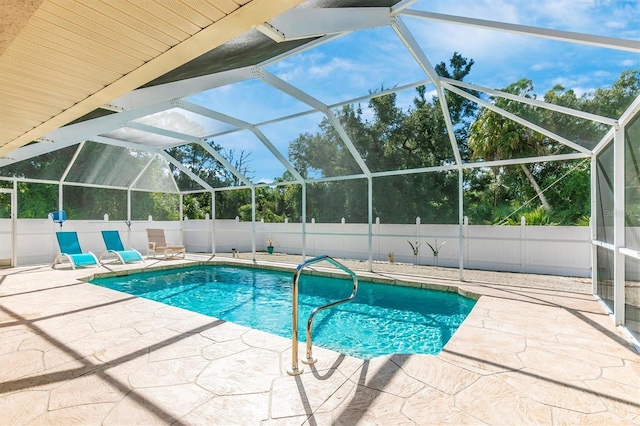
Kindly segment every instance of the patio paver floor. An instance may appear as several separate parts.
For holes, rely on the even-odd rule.
[[[314,346],[318,364],[304,367],[304,374],[292,378],[285,371],[291,364],[291,340],[216,319],[88,284],[77,279],[99,272],[184,263],[180,260],[161,261],[149,260],[144,265],[111,265],[81,270],[53,270],[47,266],[0,270],[0,424],[84,424],[120,425],[127,424],[313,425],[572,424],[640,424],[640,356],[593,296],[547,288],[530,288],[482,282],[445,282],[482,295],[466,321],[438,355],[395,355],[363,361]],[[184,262],[205,260],[209,257],[190,254]],[[417,276],[418,281],[430,282],[435,280]]]

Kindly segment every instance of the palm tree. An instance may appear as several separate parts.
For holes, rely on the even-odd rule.
[[[482,108],[479,113],[477,118],[470,128],[469,146],[472,152],[472,159],[482,159],[486,161],[547,155],[554,144],[547,137],[486,108]],[[494,99],[497,106],[523,117],[532,113],[531,108],[520,103],[502,99]],[[520,164],[520,167],[534,189],[541,203],[545,210],[551,210],[549,203],[530,169],[524,164]],[[529,80],[520,80],[507,88],[503,91],[527,96],[533,87]],[[497,177],[497,170],[492,168],[493,172]],[[513,111],[517,107],[520,111]]]

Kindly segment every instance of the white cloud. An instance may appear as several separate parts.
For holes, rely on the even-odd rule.
[[[333,75],[336,73],[353,71],[358,65],[347,59],[337,57],[335,58],[331,58],[328,63],[318,64],[314,64],[310,66],[308,72],[311,77],[317,77],[324,78]]]
[[[541,71],[553,68],[557,65],[556,64],[549,62],[540,62],[535,64],[529,68],[533,71]]]
[[[604,25],[608,28],[617,30],[620,29],[624,29],[626,24],[620,21],[606,21]]]
[[[628,59],[626,59],[619,62],[619,65],[623,67],[628,67],[630,68],[636,66],[638,62],[638,60]]]

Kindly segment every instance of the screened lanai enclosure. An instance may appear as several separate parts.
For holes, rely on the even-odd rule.
[[[312,0],[285,7],[269,19],[207,50],[207,38],[198,40],[203,53],[190,60],[177,59],[167,70],[104,102],[71,118],[35,136],[25,118],[49,113],[44,106],[26,110],[18,99],[4,116],[0,164],[0,261],[9,266],[49,262],[55,253],[54,233],[61,228],[76,230],[98,251],[100,229],[120,229],[129,244],[144,251],[146,227],[162,227],[192,252],[219,253],[264,251],[273,244],[278,252],[304,256],[324,254],[362,260],[371,271],[379,261],[394,261],[458,269],[462,280],[465,268],[592,277],[594,290],[616,319],[637,337],[640,330],[640,44],[637,31],[615,32],[616,26],[590,25],[577,32],[557,19],[556,25],[542,26],[522,13],[475,8],[462,10],[447,2],[376,0]],[[48,83],[47,71],[41,70],[44,86],[32,94],[35,103],[46,90],[69,102],[84,87],[109,85],[92,81],[93,75],[126,74],[117,67],[145,63],[147,50],[206,19],[207,12],[192,8],[152,35],[142,33],[157,24],[160,14],[141,14],[135,31],[112,6],[100,11],[106,21],[92,29],[84,25],[83,43],[65,34],[38,41],[27,30],[16,65],[29,69],[31,50],[51,61],[48,50],[63,51],[72,40],[98,52],[107,48],[110,58],[91,57],[88,63],[57,64],[52,78],[71,75],[81,80]],[[39,22],[74,27],[78,9],[62,15],[66,3],[46,2]],[[104,32],[111,20],[119,31],[132,31],[120,50]],[[3,80],[5,96],[19,98],[19,81],[8,77]],[[49,213],[65,210],[68,221],[54,224]],[[238,12],[256,2],[238,2]]]

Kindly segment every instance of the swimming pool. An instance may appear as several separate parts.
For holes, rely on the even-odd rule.
[[[356,298],[350,302],[319,312],[314,321],[313,332],[314,345],[364,359],[391,354],[438,354],[474,306],[475,301],[455,293],[365,282],[360,282]],[[90,283],[182,308],[291,339],[292,273],[247,267],[219,265],[204,265],[191,267],[93,279]],[[305,340],[304,332],[309,314],[314,308],[351,295],[352,284],[350,280],[303,274],[299,281],[299,334],[301,342]]]

